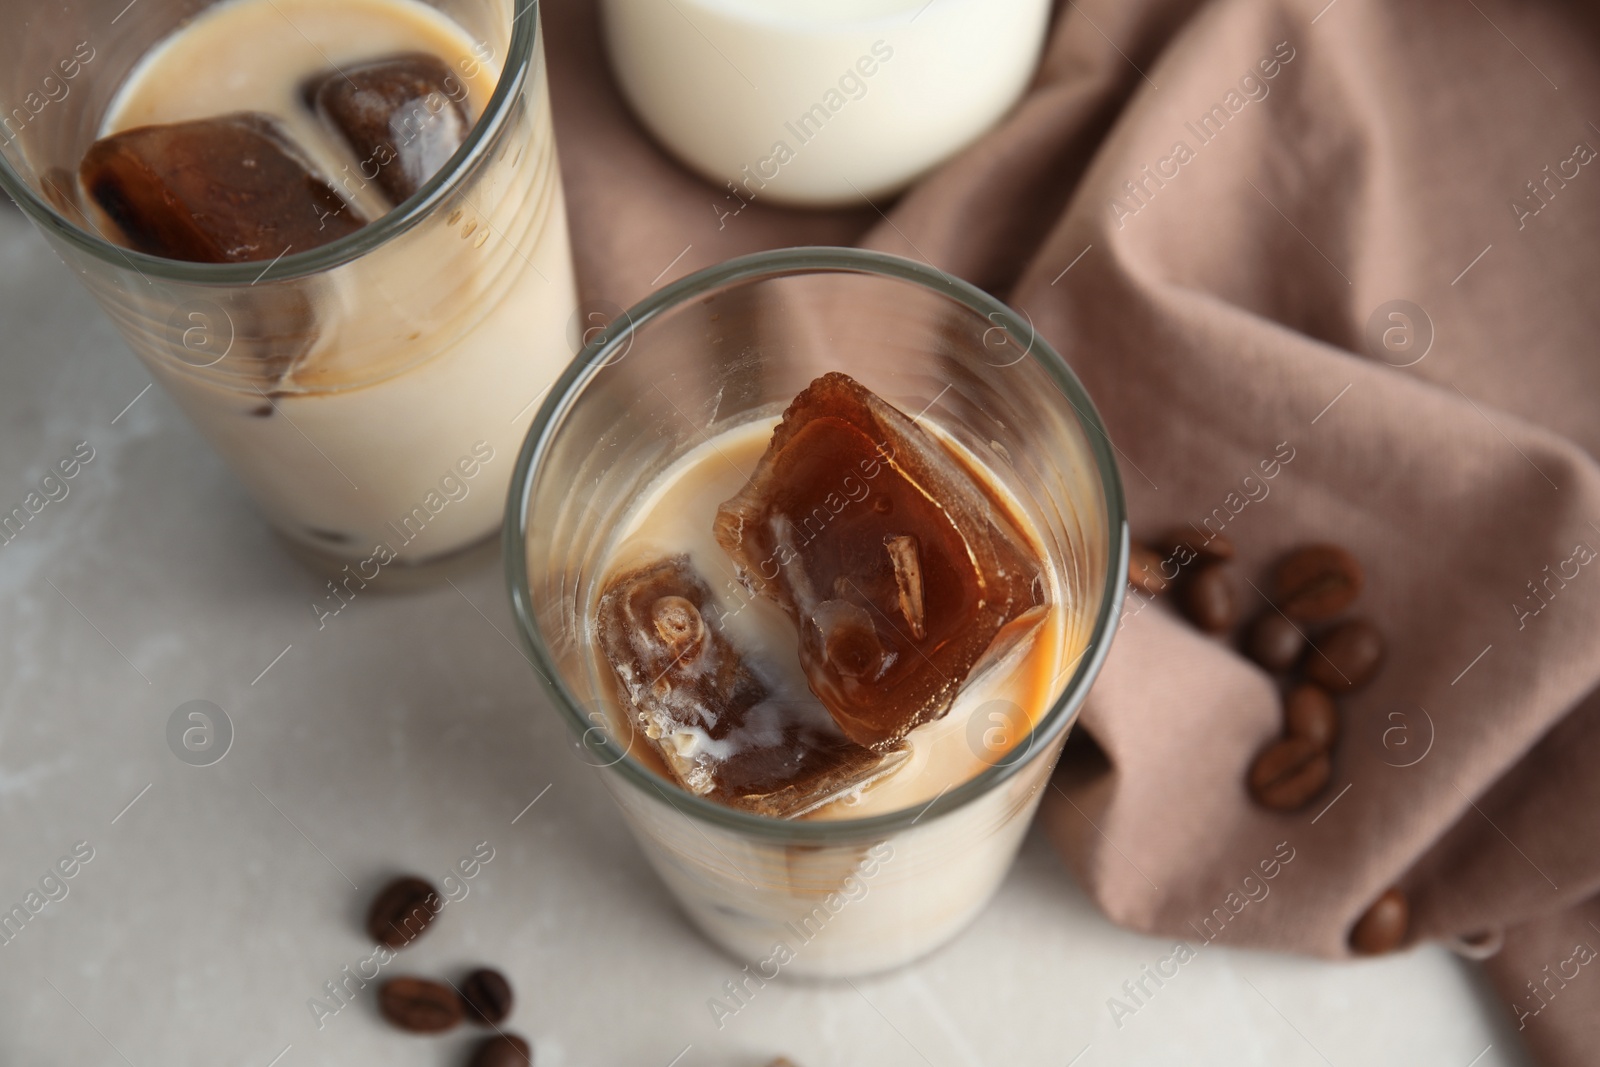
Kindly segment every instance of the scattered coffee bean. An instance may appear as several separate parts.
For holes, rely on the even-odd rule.
[[[1403,892],[1398,887],[1391,887],[1382,894],[1358,920],[1351,932],[1350,943],[1355,952],[1364,955],[1377,955],[1392,951],[1405,940],[1409,927],[1409,903]]]
[[[1236,620],[1238,612],[1237,596],[1234,584],[1226,566],[1218,563],[1211,563],[1200,568],[1183,583],[1180,592],[1180,601],[1184,614],[1200,629],[1209,633],[1220,633],[1230,628]]]
[[[1230,539],[1219,533],[1210,535],[1209,539],[1201,536],[1192,529],[1179,529],[1171,531],[1156,543],[1160,549],[1169,554],[1182,547],[1187,547],[1197,560],[1211,562],[1220,562],[1230,560],[1235,556],[1235,548]]]
[[[1305,738],[1325,751],[1330,750],[1338,738],[1340,726],[1338,711],[1330,694],[1320,686],[1310,683],[1302,683],[1289,692],[1285,702],[1285,731],[1288,736]]]
[[[1273,577],[1273,597],[1283,612],[1296,621],[1319,621],[1329,619],[1343,611],[1355,600],[1363,585],[1363,571],[1357,560],[1345,550],[1337,546],[1324,544],[1305,547],[1290,554],[1278,564]]]
[[[1298,662],[1305,648],[1305,637],[1295,625],[1276,610],[1268,609],[1253,622],[1245,639],[1245,651],[1250,658],[1273,674],[1285,674]]]
[[[1254,800],[1263,807],[1280,811],[1294,810],[1306,806],[1326,785],[1332,773],[1328,753],[1306,738],[1290,737],[1272,743],[1259,754],[1249,771],[1248,786]]]
[[[1162,558],[1160,554],[1145,546],[1137,543],[1131,543],[1129,559],[1129,582],[1142,593],[1152,596],[1160,595],[1168,589],[1171,583],[1161,575]]]
[[[1354,619],[1339,624],[1323,634],[1317,636],[1307,657],[1305,672],[1308,677],[1333,692],[1348,692],[1368,682],[1377,672],[1384,658],[1385,647],[1381,632],[1367,619]]]
[[[367,916],[367,933],[380,944],[392,949],[404,947],[425,931],[443,906],[443,900],[431,884],[420,878],[407,876],[391,882],[373,901]]]
[[[469,1062],[469,1067],[529,1067],[533,1062],[532,1048],[527,1040],[516,1034],[502,1033],[483,1040],[476,1048]]]
[[[511,1012],[514,1000],[512,988],[507,978],[499,971],[489,968],[480,968],[470,973],[460,985],[461,996],[468,1018],[490,1025],[498,1024],[506,1019]]]
[[[457,1025],[462,1020],[462,1005],[455,991],[449,985],[420,978],[403,976],[391,979],[383,984],[378,991],[378,1003],[382,1015],[398,1028],[419,1033],[434,1033],[446,1031]]]

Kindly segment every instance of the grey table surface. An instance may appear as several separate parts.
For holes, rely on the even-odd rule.
[[[0,905],[10,909],[79,841],[94,850],[66,889],[0,950],[0,1063],[33,1066],[460,1064],[473,1035],[415,1038],[384,1026],[369,987],[321,1023],[307,1003],[371,952],[359,922],[365,902],[389,875],[407,869],[439,878],[483,841],[494,855],[427,936],[383,971],[456,974],[481,961],[504,969],[521,995],[511,1025],[533,1039],[540,1065],[760,1065],[783,1053],[803,1067],[830,1065],[1392,1064],[1481,1067],[1528,1063],[1503,1008],[1472,968],[1436,946],[1373,962],[1337,964],[1210,945],[1133,1015],[1114,1020],[1106,1002],[1172,945],[1115,928],[1092,907],[1046,842],[1035,832],[993,903],[960,938],[917,965],[852,984],[773,983],[719,1028],[707,1004],[739,968],[687,926],[637,851],[602,785],[577,757],[514,644],[499,563],[490,553],[447,583],[399,594],[362,596],[320,630],[311,608],[322,582],[285,554],[217,458],[150,379],[76,280],[9,204],[0,209],[0,507],[8,511],[83,441],[95,457],[11,542],[0,546]],[[168,750],[167,723],[177,706],[201,698],[225,709],[235,733],[225,758],[191,767]]]

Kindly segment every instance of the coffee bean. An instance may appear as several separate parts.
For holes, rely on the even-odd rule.
[[[1306,676],[1333,692],[1347,692],[1365,684],[1376,674],[1384,658],[1385,648],[1381,632],[1367,619],[1354,619],[1340,624],[1315,638],[1312,650],[1308,653],[1305,668]]]
[[[1273,674],[1286,674],[1299,660],[1305,648],[1305,638],[1297,627],[1276,610],[1268,609],[1253,622],[1246,637],[1244,649],[1251,659]]]
[[[419,1033],[434,1033],[446,1031],[457,1025],[462,1020],[462,1005],[455,991],[449,985],[420,978],[403,976],[388,980],[378,990],[378,1003],[382,1015],[398,1028]]]
[[[1409,927],[1409,903],[1403,892],[1398,887],[1391,887],[1382,894],[1357,921],[1350,934],[1350,943],[1355,952],[1364,955],[1377,955],[1392,951],[1405,940]]]
[[[1291,690],[1286,699],[1284,709],[1285,731],[1288,736],[1305,738],[1325,751],[1332,749],[1339,735],[1340,719],[1333,699],[1325,689],[1313,683],[1304,683]]]
[[[1338,546],[1323,544],[1309,546],[1295,551],[1279,562],[1273,577],[1273,598],[1286,615],[1297,621],[1319,621],[1332,618],[1349,607],[1361,590],[1364,578],[1361,566],[1350,553]]]
[[[1249,771],[1248,784],[1253,799],[1263,807],[1280,811],[1294,810],[1306,806],[1326,785],[1332,773],[1328,753],[1309,740],[1301,737],[1290,737],[1272,743],[1259,754]]]
[[[533,1051],[528,1041],[516,1034],[503,1033],[486,1039],[478,1045],[469,1062],[469,1067],[529,1067],[533,1062]]]
[[[442,899],[430,883],[418,877],[402,877],[390,883],[373,901],[367,916],[367,933],[380,944],[392,949],[407,945],[426,930],[443,906]]]
[[[1137,543],[1130,543],[1129,570],[1129,582],[1142,593],[1152,596],[1160,595],[1170,587],[1170,583],[1161,573],[1163,559],[1161,555],[1148,547]]]
[[[510,1015],[514,1000],[512,988],[507,978],[499,971],[489,968],[480,968],[470,973],[461,983],[461,994],[467,1017],[491,1026],[503,1021]]]
[[[1235,556],[1235,548],[1230,539],[1220,533],[1202,536],[1191,529],[1180,528],[1169,532],[1155,544],[1158,548],[1169,555],[1181,548],[1187,548],[1199,561],[1218,562],[1230,560]]]
[[[1180,591],[1180,601],[1183,612],[1197,627],[1209,633],[1220,633],[1230,628],[1236,620],[1238,611],[1236,590],[1226,566],[1219,563],[1211,563],[1202,567],[1184,582]]]

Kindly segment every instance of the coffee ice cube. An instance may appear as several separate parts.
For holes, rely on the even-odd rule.
[[[745,488],[719,508],[713,531],[749,590],[776,600],[797,626],[802,664],[811,688],[850,740],[876,750],[895,745],[914,727],[945,715],[967,678],[1022,646],[1046,615],[1047,601],[1040,559],[982,483],[948,449],[908,417],[843,373],[818,377],[791,403]]]
[[[197,262],[243,262],[274,259],[287,253],[306,251],[360,229],[367,221],[305,163],[287,135],[269,115],[240,112],[202,120],[134,128],[95,141],[81,162],[80,177],[85,189],[135,249],[157,256]]]
[[[815,699],[784,699],[751,668],[708,615],[716,611],[710,590],[685,556],[674,556],[610,578],[600,599],[596,627],[599,644],[623,691],[639,730],[685,789],[731,806],[775,817],[795,817],[874,781],[905,761],[905,750],[876,753],[849,741]]]
[[[394,205],[406,200],[440,169],[463,143],[472,125],[465,85],[441,59],[428,53],[411,53],[390,57],[325,75],[311,90],[313,105],[321,119],[339,132],[359,160],[361,176],[376,180]]]

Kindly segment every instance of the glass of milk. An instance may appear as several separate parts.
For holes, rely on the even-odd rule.
[[[0,183],[73,267],[151,373],[231,466],[277,531],[315,556],[350,562],[365,580],[389,563],[410,564],[445,555],[485,538],[500,525],[514,455],[542,394],[573,354],[567,336],[576,301],[536,0],[141,0],[0,0]],[[297,132],[313,121],[300,95],[308,77],[376,56],[411,51],[436,54],[468,89],[477,120],[458,151],[409,198],[346,237],[269,262],[194,263],[143,254],[107,240],[107,225],[77,183],[79,160],[94,139],[130,125],[198,119],[236,110],[264,111]],[[365,183],[352,172],[322,175],[360,206]],[[259,367],[275,361],[291,370],[264,388]]]
[[[785,974],[839,976],[883,970],[911,960],[953,937],[983,906],[1006,873],[1117,623],[1128,556],[1123,497],[1107,434],[1075,374],[1021,317],[985,293],[923,264],[858,249],[798,248],[746,256],[677,281],[598,330],[543,404],[517,461],[504,533],[508,580],[522,642],[556,712],[569,724],[580,759],[596,767],[662,881],[705,935],[743,961],[756,984]],[[947,715],[910,732],[907,759],[866,787],[787,820],[736,809],[679,787],[641,735],[596,647],[596,611],[602,584],[643,537],[695,559],[720,603],[708,619],[768,610],[717,573],[711,525],[717,503],[738,490],[784,408],[814,377],[842,370],[913,419],[986,484],[1042,558],[1050,611],[1020,668],[986,675],[978,698],[958,697]]]
[[[722,194],[713,206],[722,225],[751,201],[820,205],[847,204],[896,192],[975,140],[1015,103],[1033,76],[1048,25],[1050,0],[603,0],[601,5],[611,65],[625,96],[645,126],[671,151],[718,186]]]

